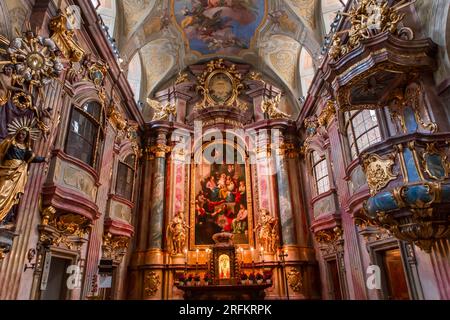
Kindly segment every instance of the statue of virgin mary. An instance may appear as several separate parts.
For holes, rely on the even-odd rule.
[[[28,170],[29,163],[41,163],[47,160],[43,157],[36,157],[31,148],[31,140],[37,137],[38,130],[34,128],[34,121],[27,118],[15,119],[8,127],[10,135],[0,143],[0,225],[10,223],[11,217],[11,211],[15,205],[19,203],[20,197],[25,191],[25,187],[27,182]]]

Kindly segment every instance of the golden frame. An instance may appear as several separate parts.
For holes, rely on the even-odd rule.
[[[222,70],[216,70],[211,73],[210,73],[205,82],[204,91],[205,98],[208,105],[219,105],[220,103],[215,100],[211,97],[211,80],[216,76],[220,74],[222,74],[226,76],[230,83],[232,87],[232,92],[230,96],[228,98],[223,104],[225,106],[231,106],[237,98],[238,97],[238,93],[237,86],[239,85],[234,78],[229,72]]]
[[[254,247],[253,220],[253,204],[251,196],[252,195],[251,174],[250,166],[246,152],[240,147],[227,141],[211,141],[203,144],[196,150],[194,150],[194,159],[198,159],[198,156],[201,156],[206,148],[214,144],[228,145],[234,148],[243,157],[241,158],[246,160],[244,165],[245,169],[246,190],[248,219],[248,244],[239,244],[240,247],[247,248]],[[197,192],[196,188],[195,188],[197,164],[193,161],[190,167],[191,172],[190,177],[190,209],[189,224],[191,227],[189,230],[189,245],[188,243],[189,250],[204,249],[211,247],[213,245],[195,245],[195,222],[196,218],[195,205],[195,200]],[[200,155],[197,153],[201,152]]]

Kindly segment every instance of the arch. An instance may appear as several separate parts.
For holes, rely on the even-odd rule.
[[[301,50],[299,63],[300,73],[301,91],[304,97],[305,96],[306,96],[315,74],[315,71],[313,59],[311,55],[305,47],[304,46]]]
[[[134,94],[135,100],[137,103],[140,99],[141,88],[142,80],[142,64],[141,59],[139,53],[136,53],[131,60],[128,67],[128,73],[127,78],[132,90]]]

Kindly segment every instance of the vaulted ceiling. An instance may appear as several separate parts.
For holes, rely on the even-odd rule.
[[[119,45],[121,55],[124,60],[124,69],[137,53],[140,57],[143,73],[140,97],[144,99],[150,96],[163,84],[189,65],[215,57],[221,57],[235,61],[250,63],[253,67],[282,85],[291,94],[294,102],[307,92],[302,92],[300,59],[304,48],[311,56],[313,61],[317,61],[320,56],[320,44],[324,31],[321,5],[329,3],[337,3],[341,7],[340,0],[124,0],[117,1],[115,30],[114,35]],[[114,0],[102,0],[102,4],[114,5]]]

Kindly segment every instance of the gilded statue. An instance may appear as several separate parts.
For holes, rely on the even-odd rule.
[[[172,254],[177,255],[183,254],[183,251],[185,247],[186,241],[186,229],[192,228],[186,224],[183,211],[178,211],[170,222],[167,228],[168,238],[171,239],[172,247]]]
[[[271,216],[270,215],[267,209],[260,209],[260,216],[259,221],[255,229],[258,233],[259,242],[265,252],[275,252],[277,244],[278,236],[277,224],[278,222],[276,218]]]
[[[19,203],[20,197],[24,193],[28,175],[28,167],[30,163],[41,163],[47,160],[43,157],[35,156],[31,148],[31,140],[37,137],[36,133],[37,129],[34,128],[35,121],[24,118],[15,120],[8,127],[10,135],[0,143],[0,223],[10,227],[13,217],[12,208]]]
[[[262,111],[267,115],[269,119],[289,119],[290,115],[284,112],[279,109],[279,105],[281,101],[281,93],[274,98],[268,100],[264,100],[261,106]]]
[[[147,102],[154,111],[154,113],[152,121],[157,121],[161,120],[170,121],[174,118],[171,117],[176,117],[177,112],[176,111],[176,107],[171,105],[168,103],[164,106],[159,102],[154,100],[148,99],[147,98]]]

